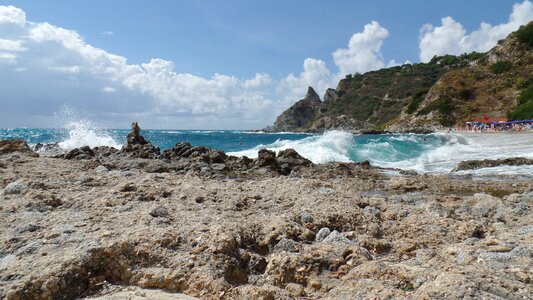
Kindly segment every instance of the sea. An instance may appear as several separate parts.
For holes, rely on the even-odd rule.
[[[276,151],[292,148],[302,155],[317,164],[331,162],[360,162],[368,160],[372,165],[399,170],[410,170],[427,174],[448,174],[460,162],[466,160],[495,159],[514,157],[524,157],[533,159],[533,133],[437,133],[425,135],[409,134],[360,135],[342,131],[329,131],[322,134],[286,133],[272,133],[252,131],[226,130],[142,130],[141,134],[163,151],[180,142],[190,142],[193,146],[201,145],[224,151],[231,155],[240,156],[256,157],[259,149],[265,148]],[[56,143],[65,150],[88,145],[89,147],[108,146],[120,149],[125,142],[129,129],[103,129],[86,122],[72,122],[63,128],[8,128],[0,129],[0,139],[23,139],[31,146],[40,143]],[[533,177],[533,166],[501,166],[492,168],[455,172],[454,175],[470,174],[483,176],[506,175],[515,175]]]

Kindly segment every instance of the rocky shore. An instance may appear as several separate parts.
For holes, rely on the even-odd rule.
[[[53,156],[37,155],[22,141],[0,141],[0,299],[17,299],[226,299],[529,299],[533,293],[533,181],[527,180],[477,181],[464,176],[434,176],[406,173],[399,175],[362,163],[335,163],[315,165],[291,149],[277,153],[262,149],[256,159],[229,156],[223,152],[182,142],[163,152],[141,136],[135,125],[123,148],[85,147]]]

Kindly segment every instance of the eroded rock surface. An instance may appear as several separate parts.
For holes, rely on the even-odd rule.
[[[314,165],[292,151],[276,154],[264,150],[258,159],[227,157],[209,149],[180,145],[162,159],[142,159],[107,148],[92,148],[94,155],[87,159],[62,159],[47,157],[1,156],[0,200],[0,298],[11,299],[118,299],[123,296],[142,298],[196,297],[204,299],[295,299],[299,297],[341,299],[392,298],[398,299],[493,298],[526,299],[532,294],[533,186],[531,181],[504,181],[488,182],[413,174],[405,177],[392,177],[366,164],[341,163]],[[279,172],[285,163],[293,168],[288,177]]]

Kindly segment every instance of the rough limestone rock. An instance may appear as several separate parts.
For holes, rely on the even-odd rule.
[[[0,157],[0,190],[13,190],[0,198],[0,299],[188,299],[185,295],[205,299],[366,299],[529,299],[531,294],[533,229],[531,215],[533,181],[503,175],[497,180],[472,180],[464,176],[410,175],[407,181],[368,165],[349,163],[312,164],[294,168],[289,176],[283,176],[277,169],[283,158],[301,160],[292,150],[279,154],[263,151],[264,167],[258,167],[257,159],[228,157],[221,164],[190,157],[197,151],[202,158],[208,153],[200,148],[186,157],[143,159],[122,152],[92,149],[96,156],[90,160],[69,160],[47,157],[16,159],[8,155]],[[101,165],[111,168],[110,172],[98,173],[94,169]],[[167,167],[163,172],[154,171],[159,164]],[[14,182],[23,183],[25,187],[15,188]],[[236,177],[221,176],[234,171]],[[215,171],[223,165],[229,170]]]
[[[39,155],[30,149],[30,148],[25,141],[21,140],[0,140],[0,155],[2,155],[15,152],[23,153],[30,156],[36,157],[40,156]]]

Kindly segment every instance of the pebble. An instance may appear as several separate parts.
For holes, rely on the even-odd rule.
[[[95,172],[98,173],[102,173],[100,174],[107,173],[109,172],[109,169],[106,167],[102,165],[99,165],[99,166],[95,168]]]
[[[323,195],[332,195],[336,194],[336,191],[334,189],[330,188],[323,187],[319,189],[318,192]]]
[[[7,185],[3,190],[3,194],[6,195],[17,194],[21,194],[25,192],[28,188],[29,187],[25,184],[19,181],[15,181]]]
[[[328,236],[322,240],[323,243],[340,244],[349,244],[353,242],[347,238],[336,230],[333,230]]]
[[[329,228],[323,227],[325,228],[321,228],[316,235],[315,240],[316,242],[320,242],[324,240],[330,233],[331,232]]]
[[[294,252],[298,252],[297,242],[294,241],[290,239],[284,238],[283,238],[273,247],[273,251],[283,251]]]
[[[165,218],[169,216],[168,210],[164,207],[160,206],[158,206],[154,208],[148,213],[153,217],[156,218],[158,217],[163,218]]]

